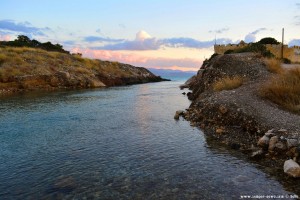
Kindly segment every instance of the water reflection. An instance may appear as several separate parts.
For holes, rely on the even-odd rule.
[[[26,96],[1,99],[0,131],[0,199],[81,199],[85,198],[96,199],[207,199],[237,199],[242,194],[283,194],[287,193],[279,182],[257,169],[255,165],[247,163],[239,155],[235,156],[220,147],[213,147],[204,137],[198,129],[191,128],[188,122],[182,121],[178,123],[173,120],[175,110],[189,107],[189,101],[183,96],[178,88],[179,82],[165,82],[99,90],[94,90],[52,93],[34,97]]]

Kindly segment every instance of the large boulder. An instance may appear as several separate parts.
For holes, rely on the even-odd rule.
[[[296,178],[300,177],[300,168],[299,164],[294,161],[295,160],[290,159],[286,161],[285,160],[284,167],[284,172],[288,174],[290,176]]]

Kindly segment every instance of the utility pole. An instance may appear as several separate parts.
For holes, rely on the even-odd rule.
[[[283,59],[283,57],[284,53],[283,55],[284,49],[284,28],[282,28],[282,41],[281,54],[281,59]]]

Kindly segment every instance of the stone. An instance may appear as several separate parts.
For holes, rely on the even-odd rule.
[[[265,137],[266,136],[270,138],[276,135],[275,134],[273,131],[275,130],[271,129],[273,130],[269,130],[265,133]]]
[[[186,95],[186,92],[181,93],[184,95]]]
[[[283,133],[287,133],[287,130],[285,129],[279,129],[278,132]]]
[[[286,161],[285,160],[284,167],[284,172],[290,176],[295,178],[299,178],[300,176],[300,168],[299,164],[294,161],[295,160],[290,159]]]
[[[54,184],[54,188],[60,190],[68,191],[73,190],[75,189],[77,185],[75,180],[74,178],[70,176],[67,177],[63,176],[62,176],[57,179],[57,180]]]
[[[298,144],[298,140],[296,139],[286,139],[287,143],[288,150],[289,149],[293,147],[296,147]]]
[[[297,147],[293,147],[289,149],[290,150],[286,152],[286,155],[293,158],[298,158],[299,156],[298,148]]]
[[[174,119],[177,120],[179,120],[179,117],[184,115],[184,111],[183,110],[180,110],[176,111],[176,112],[174,116]]]
[[[269,141],[269,145],[268,149],[269,151],[273,151],[277,142],[278,142],[278,137],[276,136],[275,136],[271,137],[271,139]]]
[[[253,159],[260,159],[264,157],[264,153],[262,149],[258,149],[260,150],[257,150],[253,152],[252,153],[250,157]]]
[[[221,134],[225,132],[224,129],[220,128],[217,128],[215,132],[217,133],[215,134]]]
[[[229,111],[228,110],[224,105],[220,105],[219,108],[220,113],[225,114]]]
[[[280,141],[276,143],[274,149],[278,150],[279,151],[285,151],[287,148],[285,144],[282,142]]]
[[[257,145],[261,147],[265,147],[268,146],[269,142],[269,140],[270,140],[268,136],[264,135],[264,136],[260,138],[257,144]]]

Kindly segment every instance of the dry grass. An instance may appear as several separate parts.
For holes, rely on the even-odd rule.
[[[260,95],[265,98],[266,98],[275,103],[290,111],[300,114],[300,68],[292,68],[294,69],[287,70],[275,76],[269,81],[261,87],[260,91]]]
[[[281,73],[284,71],[281,65],[281,61],[277,59],[273,58],[268,58],[270,59],[266,59],[264,60],[268,70],[269,71],[272,73],[280,74]]]
[[[0,67],[2,63],[3,63],[8,59],[6,55],[2,54],[0,54]]]
[[[238,76],[233,76],[235,77],[225,77],[216,81],[213,85],[213,87],[214,91],[231,90],[240,87],[243,83],[244,81],[242,77]]]

